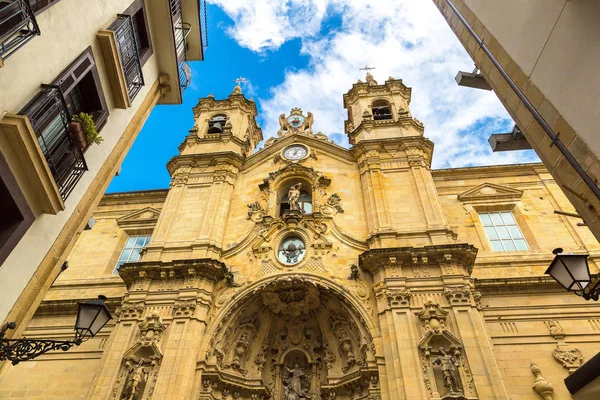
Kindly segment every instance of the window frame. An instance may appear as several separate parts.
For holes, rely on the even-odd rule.
[[[120,251],[116,262],[113,269],[113,274],[118,274],[118,270],[122,265],[127,263],[139,261],[141,257],[134,261],[131,261],[131,255],[134,253],[131,251],[129,254],[126,261],[121,261],[122,256],[126,250],[131,250],[135,250],[139,238],[145,237],[144,243],[139,248],[138,256],[142,249],[147,246],[151,239],[152,235],[151,232],[147,234],[137,234],[127,235],[125,242]],[[127,247],[129,243],[131,238],[136,238],[134,245],[130,248]]]
[[[497,253],[515,251],[530,251],[531,249],[513,213],[510,210],[498,211],[482,211],[478,212],[479,220],[483,227],[487,239],[492,251]],[[508,234],[509,238],[503,238],[499,232],[498,228],[505,228]],[[509,227],[516,226],[520,237],[513,237],[513,234],[509,228]],[[517,245],[517,240],[523,240],[527,248],[525,249],[519,249]],[[495,239],[491,238],[487,228],[492,228],[497,236],[499,238]],[[509,241],[510,239],[515,249],[507,249],[504,241]],[[506,220],[504,214],[509,214],[514,222],[514,224],[509,224]],[[492,215],[499,215],[502,224],[496,224]],[[485,223],[481,215],[487,215],[490,221],[491,225]],[[503,250],[498,250],[494,248],[494,242],[499,242]]]
[[[60,86],[66,99],[90,73],[91,75],[96,94],[101,108],[93,111],[100,113],[94,120],[99,133],[105,125],[110,115],[99,74],[96,61],[91,46],[89,46],[66,68],[65,68],[51,84]],[[77,70],[87,61],[90,63],[82,72]],[[67,83],[70,78],[72,81],[68,87],[62,87]]]
[[[21,220],[9,235],[7,239],[2,244],[0,241],[0,268],[32,224],[36,218],[20,188],[18,183],[2,153],[0,151],[0,178],[2,181],[20,214],[21,218],[16,218]]]
[[[130,15],[133,21],[135,20],[135,16],[138,12],[142,12],[146,30],[146,39],[148,43],[148,48],[143,52],[145,53],[138,54],[142,68],[151,56],[152,56],[153,52],[152,40],[150,31],[150,27],[148,23],[147,11],[145,5],[144,0],[134,0],[132,4],[123,12],[123,14]],[[138,30],[136,25],[134,21],[134,31],[137,36]]]

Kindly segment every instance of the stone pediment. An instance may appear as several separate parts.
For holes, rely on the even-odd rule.
[[[161,211],[151,207],[147,207],[140,210],[135,211],[116,220],[119,226],[123,228],[143,227],[156,224]]]
[[[458,195],[458,199],[462,201],[498,200],[503,199],[518,199],[523,195],[523,191],[505,186],[490,183],[486,182],[470,189]]]

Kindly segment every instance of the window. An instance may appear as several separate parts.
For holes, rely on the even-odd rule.
[[[479,213],[479,217],[484,227],[487,236],[494,252],[526,250],[529,250],[529,247],[513,215],[510,211],[499,212]]]
[[[2,154],[0,152],[0,204],[3,204],[0,208],[0,266],[8,256],[34,221],[34,216],[29,207],[18,185],[18,184]]]
[[[312,214],[312,197],[310,192],[305,190],[300,190],[299,201],[298,199],[299,210],[304,214]],[[285,193],[280,202],[280,216],[283,216],[284,212],[290,209],[289,199],[288,197],[288,193]]]
[[[0,61],[7,58],[36,36],[40,34],[40,30],[34,15],[27,0],[2,0],[0,3]]]
[[[216,134],[222,133],[226,123],[227,119],[226,115],[214,115],[209,121],[208,133],[211,134],[217,133]]]
[[[106,123],[108,116],[108,109],[100,81],[98,72],[94,57],[90,46],[66,69],[65,69],[53,83],[61,88],[64,95],[67,106],[71,115],[83,112],[90,114],[94,120],[99,131]]]
[[[389,102],[382,100],[375,100],[372,105],[372,112],[374,120],[381,120],[392,119],[392,115],[391,108]]]
[[[143,0],[136,0],[123,14],[131,15],[135,33],[135,38],[139,56],[141,65],[143,66],[153,53],[150,35],[148,31],[148,23]]]
[[[127,241],[123,250],[115,267],[115,274],[123,263],[134,262],[139,261],[140,257],[140,252],[143,247],[150,241],[151,236],[150,235],[146,236],[130,236]]]

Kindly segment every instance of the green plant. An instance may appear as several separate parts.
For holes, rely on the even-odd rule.
[[[103,140],[102,135],[101,137],[97,131],[96,126],[91,115],[83,112],[73,115],[72,120],[82,123],[82,128],[86,136],[87,143],[90,145],[93,144],[100,144]]]

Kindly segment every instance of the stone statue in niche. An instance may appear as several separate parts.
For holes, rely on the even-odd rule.
[[[138,400],[142,398],[147,380],[149,375],[148,371],[144,366],[144,359],[140,359],[137,365],[135,365],[129,362],[127,366],[128,374],[123,392],[121,396],[121,400]]]
[[[295,363],[294,368],[290,369],[284,366],[284,368],[288,374],[288,378],[284,378],[284,400],[310,400],[309,388],[303,387],[304,386],[308,386],[306,382],[308,377],[300,367]]]
[[[298,183],[296,184],[291,186],[288,193],[288,198],[290,206],[290,210],[299,210],[300,190],[302,183]]]
[[[448,390],[450,394],[459,393],[463,393],[459,386],[458,367],[459,365],[457,361],[452,355],[448,354],[446,350],[442,346],[438,351],[442,354],[436,358],[431,364],[437,364],[441,366],[443,381],[444,379],[444,385]]]
[[[233,359],[231,363],[232,368],[239,370],[245,376],[246,371],[241,365],[241,359],[244,355],[248,349],[249,343],[247,339],[247,333],[243,332],[239,340],[237,341],[235,349],[235,354]]]

